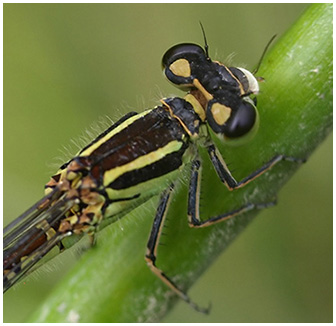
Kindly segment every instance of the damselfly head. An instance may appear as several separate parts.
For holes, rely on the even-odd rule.
[[[258,123],[258,116],[255,104],[248,96],[259,94],[259,88],[258,81],[251,72],[243,68],[231,67],[227,67],[219,62],[213,61],[209,58],[208,54],[205,49],[198,45],[189,43],[175,45],[164,54],[162,61],[162,65],[166,76],[172,83],[178,87],[189,91],[196,97],[203,108],[205,120],[217,136],[225,141],[229,140],[246,139],[246,135],[257,129]]]

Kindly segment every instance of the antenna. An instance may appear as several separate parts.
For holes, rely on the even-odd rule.
[[[200,20],[199,22],[202,32],[203,36],[205,45],[204,44],[204,48],[206,55],[207,59],[210,60],[209,54],[208,50],[209,52],[209,47],[207,41],[205,31],[203,26]]]
[[[265,47],[261,56],[257,65],[256,69],[253,71],[253,75],[255,75],[258,71],[260,67],[265,55],[274,39],[275,39],[277,35],[275,35],[277,34],[273,35],[271,39],[269,41]]]

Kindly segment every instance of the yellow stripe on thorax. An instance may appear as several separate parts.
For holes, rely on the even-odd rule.
[[[107,171],[105,171],[104,176],[104,186],[106,186],[112,182],[121,175],[125,173],[133,170],[142,168],[148,165],[160,160],[168,154],[179,150],[183,146],[183,142],[177,140],[173,140],[163,147],[159,149],[142,156],[141,156],[134,160],[126,164],[119,166]]]

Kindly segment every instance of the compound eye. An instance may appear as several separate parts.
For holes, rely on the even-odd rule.
[[[253,127],[255,125],[257,116],[256,109],[252,103],[243,100],[239,106],[238,110],[233,114],[231,116],[227,123],[225,130],[225,136],[232,138],[237,138],[243,136],[249,132]]]
[[[222,104],[214,102],[214,103],[209,102],[207,110],[207,117],[208,123],[213,131],[219,136],[224,136],[225,140],[232,139],[236,139],[246,135],[250,132],[257,123],[257,112],[255,107],[250,101],[246,100],[242,100],[238,107],[232,108],[226,106]]]
[[[206,59],[206,55],[202,47],[198,45],[194,44],[185,43],[176,45],[169,49],[164,55],[162,59],[162,66],[164,73],[168,79],[174,84],[180,87],[185,88],[192,87],[194,77],[192,73],[193,65],[198,64],[202,64]]]

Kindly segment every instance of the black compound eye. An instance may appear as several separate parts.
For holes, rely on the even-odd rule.
[[[238,105],[239,106],[230,107],[215,101],[216,100],[211,100],[208,104],[206,115],[207,117],[207,121],[212,130],[219,136],[223,136],[227,139],[236,139],[245,135],[251,131],[256,124],[257,120],[257,114],[256,109],[253,104],[245,100],[241,100]]]
[[[178,44],[174,46],[167,50],[162,59],[162,65],[163,69],[170,65],[175,61],[183,58],[189,60],[187,61],[192,61],[202,58],[200,59],[206,58],[206,55],[204,49],[200,46],[196,44],[190,43],[181,43],[183,44]]]
[[[164,55],[162,59],[162,67],[166,76],[170,81],[176,85],[181,86],[191,86],[194,78],[192,74],[192,67],[194,63],[201,64],[207,59],[203,48],[198,45],[194,44],[185,43],[176,45],[169,49]]]
[[[250,102],[242,100],[236,112],[233,112],[230,118],[226,124],[224,133],[226,137],[233,138],[237,138],[242,136],[246,134],[253,128],[255,124],[257,119],[257,114],[256,109]]]

